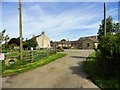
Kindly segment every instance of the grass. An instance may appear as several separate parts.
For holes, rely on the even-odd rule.
[[[94,76],[92,75],[97,74],[96,71],[97,64],[95,59],[96,57],[95,58],[95,53],[93,53],[89,55],[86,59],[86,61],[84,61],[84,69],[87,73],[88,75],[89,73],[89,78],[91,78],[91,76]]]
[[[51,62],[60,58],[64,57],[66,54],[57,54],[53,55],[50,55],[52,56],[45,57],[40,60],[30,63],[27,64],[14,67],[14,70],[13,68],[11,69],[4,70],[4,73],[3,71],[2,76],[12,75],[22,73],[35,68],[38,67],[42,66]]]
[[[88,79],[89,78],[99,87],[103,90],[118,90],[118,86],[120,86],[120,83],[117,81],[119,81],[117,77],[111,78],[112,77],[107,77],[107,75],[105,75],[102,71],[104,70],[101,70],[101,66],[99,66],[99,65],[96,58],[96,53],[93,53],[89,55],[84,62],[84,68],[85,72],[89,75]]]
[[[19,52],[15,51],[16,52],[11,52],[5,56],[10,57],[15,56],[13,57],[17,56],[15,57],[19,56]]]

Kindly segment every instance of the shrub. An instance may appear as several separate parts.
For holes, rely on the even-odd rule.
[[[57,47],[57,51],[59,52],[63,52],[65,50],[61,47]]]
[[[47,56],[47,53],[45,52],[36,51],[38,52],[33,52],[34,61],[42,59],[42,58]]]
[[[110,76],[115,76],[117,72],[118,74],[119,71],[117,70],[120,70],[119,66],[120,64],[120,59],[119,61],[120,55],[120,34],[113,35],[111,34],[107,34],[107,36],[106,37],[102,37],[102,40],[101,40],[99,45],[98,48],[100,51],[98,53],[100,54],[98,55],[99,57],[98,59],[100,66],[101,64],[104,72],[105,73]]]
[[[50,50],[49,53],[51,55],[58,53],[55,51],[57,50]]]
[[[26,60],[19,60],[15,62],[16,63],[11,64],[8,66],[4,64],[4,62],[3,60],[2,67],[2,72],[6,71],[4,70],[12,69],[16,69],[22,67],[22,65],[24,65],[28,63]]]
[[[120,79],[118,78],[119,75],[116,76],[118,77],[113,77],[112,78],[104,73],[104,69],[101,64],[97,62],[103,57],[101,57],[101,53],[99,51],[95,54],[96,53],[92,53],[92,54],[88,56],[84,62],[84,68],[85,72],[89,75],[88,76],[87,78],[91,79],[97,86],[101,88],[101,90],[120,90],[118,89],[119,87],[117,86],[120,86],[120,82],[119,84]]]

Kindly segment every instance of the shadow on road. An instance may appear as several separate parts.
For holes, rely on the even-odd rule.
[[[77,56],[71,56],[72,58],[76,58],[82,60],[82,62],[81,60],[78,64],[77,62],[78,65],[76,66],[72,66],[68,68],[71,70],[72,70],[72,74],[76,74],[83,78],[89,78],[89,76],[85,73],[84,68],[84,62],[83,64],[84,60],[89,59],[95,59],[95,57],[91,57]]]
[[[78,66],[72,66],[68,68],[71,70],[72,70],[72,74],[76,74],[83,78],[87,78],[88,77],[86,73],[84,72],[83,65],[83,61],[80,61],[78,64]]]
[[[78,58],[85,60],[86,58],[89,59],[95,59],[95,57],[91,57],[79,56],[71,56],[69,57],[75,58],[79,59]]]
[[[69,56],[73,58],[77,58],[84,59],[88,57],[80,56]]]

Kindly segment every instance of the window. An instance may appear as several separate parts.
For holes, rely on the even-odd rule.
[[[87,43],[87,47],[91,46],[89,45],[91,44]]]

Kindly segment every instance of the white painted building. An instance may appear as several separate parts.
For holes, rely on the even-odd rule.
[[[36,36],[36,39],[38,44],[37,48],[50,48],[50,38],[46,36],[44,32],[42,32],[41,35]]]

